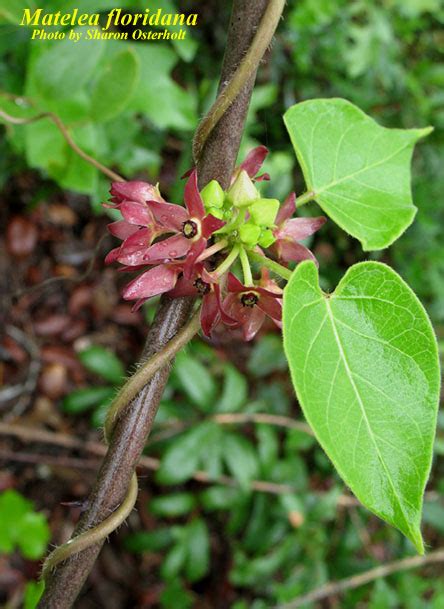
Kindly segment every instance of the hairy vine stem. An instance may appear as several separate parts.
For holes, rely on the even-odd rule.
[[[219,94],[215,102],[199,125],[193,140],[193,155],[196,163],[201,156],[204,145],[213,129],[242,90],[252,75],[256,72],[265,53],[272,40],[273,36],[283,12],[286,0],[270,0],[251,45],[241,63],[226,86]]]
[[[162,391],[168,377],[168,363],[178,349],[188,342],[180,343],[179,336],[186,337],[177,331],[189,315],[193,302],[186,299],[171,301],[165,299],[145,346],[149,355],[153,355],[170,335],[170,349],[168,357],[161,347],[158,354],[165,354],[154,366],[156,355],[146,365],[152,376],[139,376],[132,386],[137,395],[123,389],[110,413],[105,432],[106,437],[111,440],[110,448],[93,491],[93,498],[77,529],[77,533],[70,541],[54,551],[47,559],[44,569],[47,585],[39,605],[41,609],[62,609],[71,606],[88,574],[106,536],[111,532],[113,523],[119,525],[132,510],[137,492],[134,469],[152,425]],[[200,174],[200,188],[211,179],[218,179],[224,188],[229,183],[237,153],[257,69],[264,53],[270,43],[285,4],[285,0],[257,0],[254,4],[248,0],[233,0],[233,10],[218,99],[198,130],[195,146],[195,156]],[[206,145],[211,134],[211,139],[217,139],[218,153]],[[112,514],[107,518],[103,517],[104,506],[114,505]],[[116,496],[120,496],[120,506],[116,509],[112,499]],[[150,400],[149,410],[144,412],[143,405],[146,400]],[[89,162],[90,157],[83,152],[80,156]],[[194,331],[196,316],[190,324]],[[112,172],[112,179],[121,178]],[[256,31],[254,38],[251,31]]]
[[[104,429],[105,441],[109,444],[115,424],[121,413],[153,376],[157,371],[161,369],[173,358],[175,354],[191,340],[200,328],[200,309],[185,327],[161,350],[140,367],[135,374],[131,376],[116,396],[107,414]],[[45,578],[47,573],[57,564],[70,556],[83,550],[87,547],[104,539],[124,522],[133,509],[137,498],[138,488],[137,477],[135,472],[132,477],[127,495],[122,503],[111,515],[96,526],[74,537],[64,544],[58,547],[47,556],[42,569],[42,577]]]

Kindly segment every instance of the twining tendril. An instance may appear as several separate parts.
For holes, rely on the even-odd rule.
[[[121,389],[112,403],[107,415],[104,427],[104,433],[106,444],[110,443],[115,424],[124,410],[155,374],[171,361],[175,354],[191,340],[200,328],[200,312],[197,312],[190,321],[162,350],[157,353],[138,369]],[[60,562],[65,560],[74,554],[78,553],[90,546],[100,542],[123,523],[131,512],[136,502],[138,490],[137,475],[134,473],[131,479],[128,491],[124,500],[120,505],[111,515],[96,526],[74,537],[64,544],[58,547],[49,554],[44,563],[41,576],[45,579],[55,566]]]

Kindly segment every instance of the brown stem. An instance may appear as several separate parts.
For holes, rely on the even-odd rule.
[[[334,582],[331,582],[305,595],[299,597],[290,602],[276,606],[274,609],[296,609],[326,598],[331,596],[335,596],[343,593],[349,590],[358,588],[375,580],[386,577],[392,574],[440,562],[444,562],[444,549],[441,548],[424,556],[415,556],[385,564],[360,574]]]
[[[111,443],[89,500],[88,509],[76,527],[75,534],[80,534],[104,520],[125,498],[132,475],[142,452],[153,422],[169,373],[169,364],[157,373],[130,404],[116,425]],[[201,187],[212,179],[218,179],[224,188],[229,184],[235,163],[255,78],[255,72],[216,126],[203,147],[198,166]],[[67,609],[72,606],[94,564],[104,541],[100,541],[56,566],[53,573],[48,578],[45,591],[39,605],[39,609]],[[268,4],[267,0],[234,0],[220,89],[230,79],[247,51]],[[164,298],[154,323],[148,334],[144,355],[144,360],[158,351],[178,332],[187,321],[193,306],[193,301],[189,299],[171,300]]]
[[[120,175],[114,172],[89,155],[75,143],[67,127],[57,115],[51,112],[44,112],[29,118],[22,118],[12,116],[0,109],[0,117],[10,124],[25,125],[33,123],[46,118],[52,121],[58,128],[68,145],[73,149],[76,154],[88,163],[93,166],[113,181],[126,181]]]

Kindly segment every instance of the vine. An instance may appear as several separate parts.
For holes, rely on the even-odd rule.
[[[226,87],[219,95],[210,110],[197,129],[193,144],[193,154],[196,161],[200,158],[207,139],[222,117],[233,103],[248,81],[255,73],[266,50],[270,44],[284,7],[286,0],[270,0],[248,51]],[[105,439],[108,443],[111,438],[115,425],[124,409],[153,376],[167,364],[174,356],[197,332],[200,326],[199,311],[184,329],[171,339],[165,348],[148,360],[128,381],[123,387],[112,404],[105,423]],[[77,535],[64,544],[56,548],[46,559],[42,571],[42,576],[45,580],[57,564],[103,540],[125,520],[133,508],[137,497],[137,476],[133,473],[125,499],[110,516],[97,525]],[[126,182],[123,178],[94,159],[79,148],[72,138],[63,122],[55,114],[46,112],[31,118],[17,118],[0,110],[0,116],[8,122],[23,125],[46,118],[55,123],[69,145],[79,156],[116,182]],[[239,253],[236,249],[236,258]]]

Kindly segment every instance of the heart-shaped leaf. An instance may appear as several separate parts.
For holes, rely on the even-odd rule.
[[[106,121],[121,113],[129,102],[133,94],[139,78],[139,59],[137,54],[131,49],[120,52],[113,56],[103,68],[93,90],[91,100],[92,118],[97,121]]]
[[[343,99],[318,99],[300,103],[292,107],[286,112],[284,119],[305,178],[307,188],[324,211],[343,229],[361,241],[364,250],[378,250],[387,247],[401,235],[412,222],[417,209],[412,203],[410,165],[414,146],[417,141],[431,132],[432,128],[404,130],[384,128],[351,103]]]
[[[307,260],[298,266],[285,290],[283,310],[284,345],[297,395],[307,419],[319,441],[343,479],[363,504],[379,516],[402,531],[422,554],[423,548],[420,526],[423,492],[430,470],[438,404],[440,377],[436,340],[427,314],[413,292],[392,269],[378,262],[364,262],[351,267],[332,295],[324,294],[319,287],[317,269],[313,262]]]

